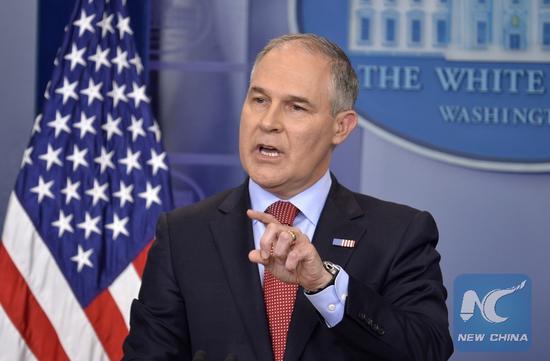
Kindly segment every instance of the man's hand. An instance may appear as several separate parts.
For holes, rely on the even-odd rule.
[[[272,215],[266,213],[248,210],[246,215],[253,220],[257,220],[265,224],[266,229],[260,240],[260,248],[253,250],[249,253],[249,261],[263,264],[275,277],[284,282],[298,284],[307,290],[314,291],[324,287],[331,281],[332,276],[324,267],[321,259],[315,248],[311,243],[308,237],[295,228],[280,224]]]

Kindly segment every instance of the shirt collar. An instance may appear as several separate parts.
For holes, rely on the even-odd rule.
[[[314,184],[302,192],[287,200],[297,207],[304,216],[315,226],[316,226],[330,189],[332,181],[328,169],[327,172]],[[252,209],[258,211],[263,212],[273,203],[281,199],[262,188],[250,178],[249,181],[249,191]]]

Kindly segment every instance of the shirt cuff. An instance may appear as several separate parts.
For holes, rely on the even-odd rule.
[[[330,328],[335,326],[343,319],[345,307],[345,303],[348,293],[349,275],[341,268],[335,280],[334,284],[315,294],[311,295],[305,294],[305,295],[325,320],[326,325]]]

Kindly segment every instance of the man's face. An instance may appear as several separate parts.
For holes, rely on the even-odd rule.
[[[304,50],[298,44],[288,43],[280,47],[273,49],[260,60],[251,76],[250,87],[242,110],[240,128],[240,157],[242,165],[251,178],[263,188],[282,198],[289,198],[306,189],[317,181],[328,169],[333,147],[344,140],[355,124],[343,135],[339,114],[335,118],[331,114],[331,78],[330,63],[324,56]]]

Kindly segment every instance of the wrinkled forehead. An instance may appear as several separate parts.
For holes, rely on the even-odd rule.
[[[308,55],[318,60],[322,60],[328,64],[325,65],[329,65],[329,70],[332,63],[331,58],[326,54],[316,45],[303,39],[297,39],[295,40],[289,41],[282,43],[276,45],[270,48],[262,50],[257,56],[253,65],[252,72],[253,73],[258,64],[268,55],[275,53],[301,53],[305,55]]]
[[[272,49],[260,59],[259,59],[252,72],[250,82],[250,87],[259,87],[268,90],[284,92],[298,92],[297,96],[328,96],[332,86],[332,82],[331,63],[327,56],[318,51],[314,51],[299,45],[291,43],[287,43]]]

